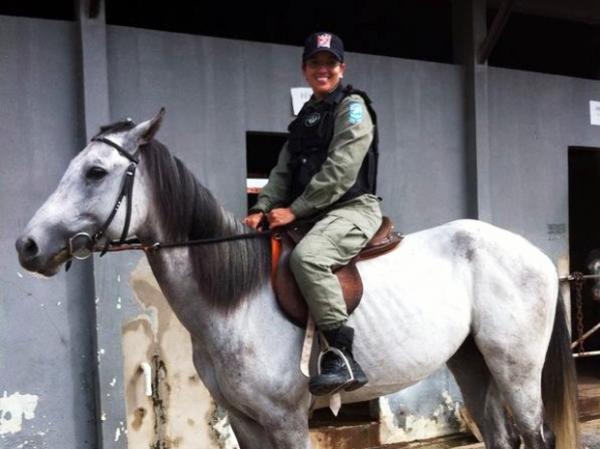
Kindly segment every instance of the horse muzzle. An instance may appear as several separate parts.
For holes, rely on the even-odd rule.
[[[41,238],[37,238],[32,234],[25,234],[16,240],[15,246],[21,266],[29,271],[38,273],[48,277],[52,276],[58,272],[61,265],[71,258],[70,251],[66,246],[58,247],[54,248],[43,243],[45,239]],[[61,241],[59,240],[49,240],[52,241]]]

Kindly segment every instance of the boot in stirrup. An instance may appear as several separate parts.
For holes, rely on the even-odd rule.
[[[340,328],[333,330],[323,332],[330,347],[319,355],[318,366],[318,375],[310,379],[309,384],[309,389],[312,394],[316,396],[332,394],[341,390],[352,391],[366,384],[368,380],[362,369],[353,357],[352,348],[354,333],[354,329],[343,324]]]

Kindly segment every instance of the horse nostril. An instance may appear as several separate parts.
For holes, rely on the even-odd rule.
[[[24,238],[22,241],[21,251],[24,256],[30,257],[34,257],[39,253],[39,249],[35,241],[31,238]]]

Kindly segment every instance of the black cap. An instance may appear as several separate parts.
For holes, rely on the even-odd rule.
[[[307,37],[305,41],[304,49],[302,58],[304,62],[315,54],[322,51],[326,51],[334,55],[340,62],[344,62],[344,48],[342,40],[339,37],[332,33],[326,32],[316,32]]]

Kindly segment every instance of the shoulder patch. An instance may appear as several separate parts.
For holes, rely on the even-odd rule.
[[[349,123],[353,125],[362,122],[364,113],[363,114],[363,109],[362,105],[358,102],[353,101],[348,104],[348,119]]]

